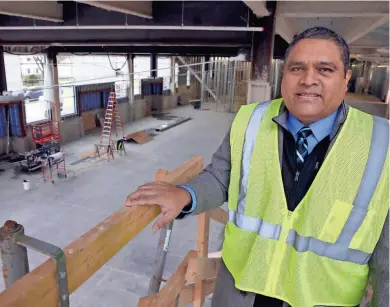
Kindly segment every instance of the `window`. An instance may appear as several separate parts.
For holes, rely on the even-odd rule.
[[[45,120],[50,118],[49,117],[50,103],[46,101],[42,98],[38,100],[29,101],[25,103],[26,122],[29,123]]]
[[[39,74],[39,69],[37,67],[35,70],[36,75],[37,74]]]
[[[157,76],[159,77],[163,77],[163,90],[169,90],[170,86],[171,72],[171,57],[158,57],[157,60],[157,68],[158,68],[157,72]]]
[[[151,70],[150,56],[135,56],[134,59],[134,95],[138,95],[141,94],[141,79],[150,78],[150,68]]]
[[[76,113],[76,101],[74,93],[74,86],[61,86],[60,89],[60,96],[61,116],[62,116],[74,114]]]
[[[30,74],[31,72],[30,68],[27,68],[27,74]]]

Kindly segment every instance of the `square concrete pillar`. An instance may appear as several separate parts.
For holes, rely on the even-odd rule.
[[[271,87],[269,83],[265,81],[259,80],[253,80],[248,82],[247,103],[248,104],[254,103],[263,102],[267,101],[271,99]]]

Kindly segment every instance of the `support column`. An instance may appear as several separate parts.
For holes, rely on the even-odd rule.
[[[265,31],[261,32],[253,32],[252,41],[252,75],[251,80],[261,80],[266,82],[270,82],[270,69],[273,56],[274,45],[275,29],[275,21],[276,1],[274,2],[269,2],[274,6],[269,10],[273,10],[269,16],[265,16],[261,18],[257,18],[253,13],[251,16],[252,26],[257,27],[263,27]]]
[[[130,112],[129,117],[130,115],[130,121],[135,121],[137,112],[136,110],[137,106],[135,105],[134,92],[134,57],[136,57],[132,54],[127,54],[127,58],[128,74],[128,94],[127,92]]]
[[[261,18],[258,18],[251,12],[250,19],[251,26],[264,28],[264,32],[253,32],[252,39],[251,61],[252,67],[251,81],[248,88],[248,103],[269,100],[271,93],[271,88],[270,84],[271,78],[271,68],[274,48],[275,24],[276,1],[271,1],[268,10],[272,13],[268,16],[265,16]]]
[[[61,119],[60,91],[58,75],[57,58],[57,54],[49,49],[46,58],[44,81],[45,90],[44,88],[44,98],[48,105],[50,111],[51,109],[51,118],[53,122],[54,128],[58,128],[58,130],[62,139],[62,135],[60,127]]]
[[[205,90],[206,74],[206,70],[205,57],[202,63],[202,71],[201,88],[201,93],[200,97],[201,103],[205,103]]]
[[[4,56],[4,47],[2,46],[0,46],[0,94],[4,93],[3,92],[3,91],[7,91],[7,87],[6,74]]]
[[[151,77],[153,78],[157,78],[157,70],[156,72],[157,66],[157,54],[151,54],[151,66],[150,64],[151,68]]]
[[[173,96],[176,92],[176,75],[175,68],[176,58],[177,57],[173,56],[171,58],[171,80],[170,85],[171,93]]]
[[[24,234],[24,230],[23,226],[19,225],[14,221],[7,221],[4,226],[0,228],[0,254],[2,262],[3,267],[2,271],[5,285],[6,288],[11,287],[10,286],[29,272],[29,268],[27,251],[26,247],[19,245],[14,242],[13,237],[16,234]]]
[[[363,76],[362,87],[361,89],[364,94],[368,93],[369,81],[369,75],[371,68],[371,63],[367,61],[364,62],[363,71]]]
[[[129,103],[131,106],[134,102],[134,55],[130,54],[127,54],[127,61],[129,77],[128,80],[129,80],[128,89],[128,95]]]

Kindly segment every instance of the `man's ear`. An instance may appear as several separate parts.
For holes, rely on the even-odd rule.
[[[352,70],[349,69],[346,73],[345,80],[346,92],[348,89],[348,84],[352,76]]]

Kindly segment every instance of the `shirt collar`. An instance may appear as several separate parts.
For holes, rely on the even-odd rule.
[[[332,140],[346,119],[347,117],[348,107],[343,101],[339,108],[333,113],[327,117],[320,120],[308,126],[312,129],[313,134],[319,143],[323,138],[329,135]],[[290,131],[294,136],[304,125],[297,119],[289,113],[284,103],[283,102],[278,116],[274,117],[272,120],[286,130]]]

